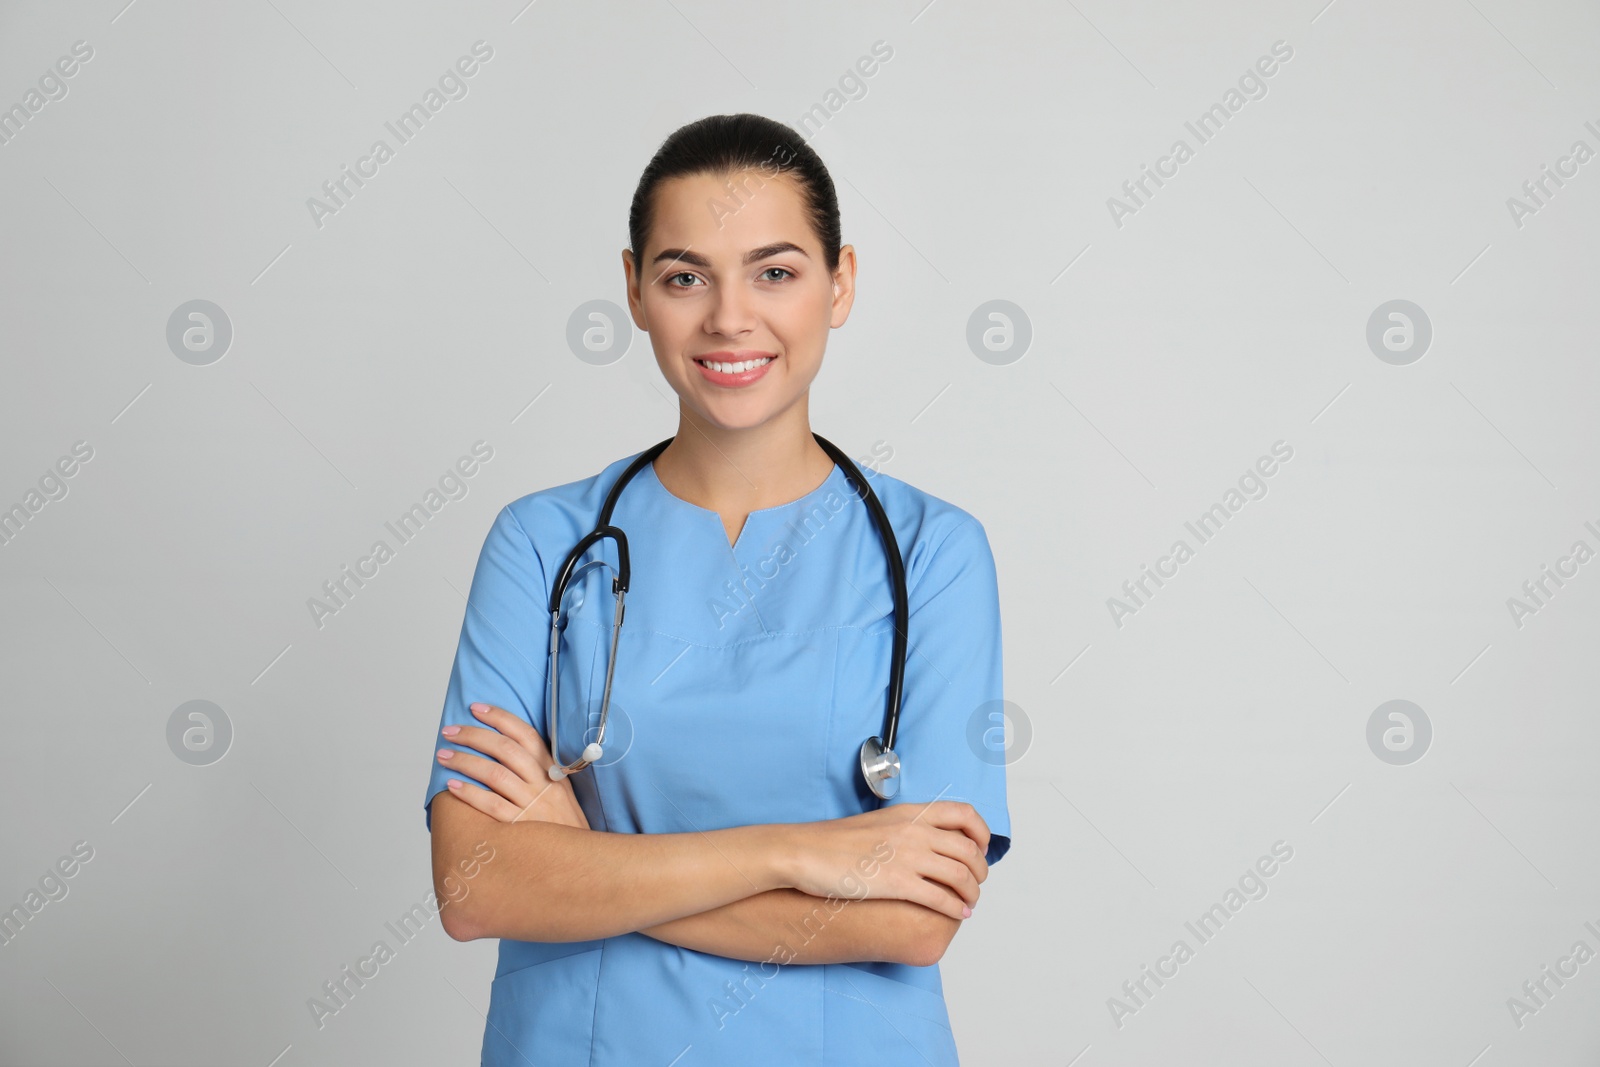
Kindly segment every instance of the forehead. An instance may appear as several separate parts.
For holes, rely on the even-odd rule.
[[[811,228],[801,187],[788,175],[751,170],[678,176],[661,183],[655,191],[654,217],[644,257],[661,248],[693,248],[714,259],[725,257],[736,259],[749,249],[785,240],[812,250],[818,245]]]

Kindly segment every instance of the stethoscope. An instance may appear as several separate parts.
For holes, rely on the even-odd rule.
[[[673,441],[671,437],[647,449],[630,464],[609,491],[595,528],[579,540],[566,558],[554,582],[549,601],[551,624],[549,655],[549,749],[555,760],[547,774],[555,782],[601,759],[619,639],[624,617],[624,596],[629,586],[630,566],[626,535],[620,528],[610,525],[611,514],[625,484]],[[615,542],[619,563],[613,582],[615,610],[611,644],[595,740],[585,746],[578,761],[564,765],[558,753],[558,665],[561,604],[568,582],[581,556],[593,543],[608,538]],[[841,450],[815,432],[814,439],[855,484],[878,529],[887,558],[893,590],[893,616],[895,624],[884,734],[867,738],[859,750],[860,771],[870,791],[882,800],[894,799],[898,791],[901,763],[893,748],[897,730],[906,657],[907,596],[903,564],[893,530],[879,500],[857,467]]]

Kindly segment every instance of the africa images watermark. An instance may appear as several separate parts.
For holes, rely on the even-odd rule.
[[[836,88],[830,87],[819,102],[812,105],[793,126],[804,142],[809,143],[826,124],[850,102],[864,99],[869,90],[867,83],[894,55],[894,48],[880,38],[872,44],[870,55],[863,55],[839,77]],[[771,155],[757,166],[758,175],[745,175],[736,189],[731,179],[725,184],[727,199],[710,199],[706,204],[719,228],[727,218],[735,214],[794,158],[794,150],[785,143],[774,147]],[[749,188],[752,176],[756,183],[753,192]]]
[[[1263,99],[1268,93],[1267,81],[1278,71],[1278,63],[1287,63],[1295,52],[1283,39],[1272,43],[1271,56],[1263,55],[1237,79],[1237,88],[1229,87],[1218,102],[1214,103],[1191,122],[1186,120],[1184,126],[1200,146],[1208,143],[1249,101]],[[1110,196],[1105,203],[1115,228],[1121,229],[1126,217],[1137,214],[1155,194],[1147,182],[1159,189],[1179,173],[1179,168],[1195,156],[1196,148],[1180,137],[1173,142],[1168,154],[1156,159],[1153,172],[1150,164],[1142,165],[1140,177],[1123,182],[1122,189],[1126,199]]]
[[[0,145],[7,145],[23,131],[27,126],[49,103],[65,99],[69,92],[69,82],[96,53],[88,41],[79,39],[71,47],[71,54],[59,57],[53,66],[38,78],[38,88],[29,88],[19,102],[0,112]]]
[[[306,1005],[318,1030],[324,1029],[327,1020],[349,1006],[356,994],[381,973],[381,968],[397,957],[398,950],[412,942],[445,906],[461,903],[471,891],[465,880],[473,879],[483,866],[495,858],[495,849],[484,840],[473,846],[472,857],[460,860],[456,866],[463,876],[459,880],[453,872],[442,879],[447,899],[439,902],[434,891],[429,890],[421,904],[414,904],[396,920],[384,922],[384,926],[397,942],[394,948],[382,937],[373,943],[368,955],[357,958],[354,964],[343,966],[334,978],[322,983],[322,996],[307,997]]]
[[[468,79],[479,73],[480,63],[486,63],[494,56],[494,49],[481,39],[471,44],[471,56],[463,55],[437,79],[437,88],[430,86],[419,101],[384,126],[397,141],[393,148],[382,137],[374,141],[367,154],[356,160],[354,174],[348,165],[342,165],[338,176],[323,183],[321,188],[326,199],[307,198],[306,205],[313,223],[319,231],[323,226],[325,217],[337,214],[369,180],[377,176],[380,167],[395,157],[398,147],[408,144],[447,102],[464,99],[469,93]]]
[[[1553,172],[1549,164],[1541,164],[1541,174],[1522,183],[1521,190],[1525,198],[1507,197],[1506,204],[1513,226],[1519,230],[1523,228],[1527,218],[1537,214],[1560,189],[1564,188],[1566,179],[1570,180],[1579,174],[1579,168],[1595,157],[1596,153],[1583,139],[1574,140],[1568,154],[1557,158]],[[1592,120],[1586,120],[1583,127],[1600,140],[1600,127]]]
[[[409,544],[447,503],[463,499],[469,492],[468,482],[494,455],[493,447],[481,439],[473,443],[470,456],[463,456],[437,480],[437,488],[430,487],[420,501],[385,526],[401,547]],[[338,576],[323,583],[322,591],[327,601],[310,596],[306,602],[312,621],[319,631],[324,628],[326,618],[341,611],[367,583],[380,573],[380,568],[396,557],[397,550],[381,538],[372,544],[368,554],[357,559],[353,571],[350,564],[343,565]]]
[[[707,604],[720,629],[751,606],[756,596],[778,577],[783,567],[794,560],[802,549],[820,535],[834,517],[843,511],[850,499],[863,499],[857,492],[850,491],[843,495],[831,489],[806,512],[784,524],[786,533],[771,545],[766,555],[757,561],[753,570],[749,565],[740,565],[741,579],[737,586],[732,579],[725,580],[723,595],[708,599]],[[894,457],[893,449],[881,440],[873,444],[872,460],[858,463],[867,479],[877,472],[877,465]]]
[[[72,445],[70,454],[62,456],[37,479],[37,488],[30,487],[20,501],[0,511],[0,546],[9,545],[48,503],[64,499],[70,490],[67,480],[75,476],[94,456],[94,448],[85,440],[79,440]]]
[[[1239,512],[1249,500],[1260,500],[1269,493],[1266,480],[1278,472],[1280,461],[1285,464],[1295,454],[1292,447],[1281,439],[1273,443],[1270,455],[1262,455],[1237,481],[1238,488],[1228,488],[1219,502],[1200,514],[1195,520],[1184,524],[1200,546],[1208,543],[1231,517]],[[1127,601],[1114,596],[1107,598],[1106,605],[1116,627],[1121,630],[1125,616],[1137,614],[1164,584],[1163,578],[1170,579],[1178,575],[1180,566],[1194,557],[1197,549],[1180,537],[1171,547],[1168,554],[1157,559],[1154,572],[1149,565],[1143,565],[1141,576],[1123,583],[1122,589]],[[1154,582],[1155,591],[1148,586],[1147,582]]]
[[[1555,559],[1554,572],[1549,564],[1542,564],[1540,575],[1523,583],[1522,590],[1526,600],[1515,596],[1507,598],[1506,605],[1513,623],[1519,631],[1523,628],[1527,617],[1537,614],[1566,583],[1563,579],[1571,579],[1579,575],[1579,568],[1595,556],[1595,550],[1581,537],[1573,543],[1568,554]],[[1584,527],[1600,541],[1600,530],[1593,521],[1585,521]]]
[[[1295,855],[1292,846],[1280,839],[1271,846],[1271,855],[1263,855],[1238,878],[1236,887],[1230,885],[1221,898],[1192,922],[1186,921],[1184,925],[1195,938],[1198,946],[1208,944],[1248,902],[1264,899],[1269,890],[1266,880],[1278,872],[1280,863],[1285,864]],[[1142,965],[1140,977],[1124,981],[1121,988],[1126,1000],[1114,996],[1107,998],[1106,1005],[1115,1026],[1120,1030],[1128,1017],[1147,1007],[1154,994],[1179,973],[1180,967],[1194,958],[1198,949],[1179,937],[1166,954],[1156,959],[1154,970],[1148,965]],[[1154,983],[1155,989],[1151,989],[1148,983]]]
[[[80,872],[82,866],[94,858],[94,849],[85,839],[73,844],[69,854],[62,856],[37,879],[37,888],[30,887],[19,902],[0,914],[0,946],[8,946],[43,910],[48,904],[64,900],[70,891],[68,880]]]
[[[851,901],[867,899],[867,888],[864,879],[871,879],[895,854],[894,847],[884,840],[873,847],[872,855],[859,859],[856,865],[861,877],[849,872],[839,882],[840,893],[823,897],[797,927],[794,923],[786,924],[798,937],[802,948],[822,932],[829,920],[841,912]],[[738,1014],[769,981],[777,977],[782,966],[795,960],[799,952],[786,941],[777,944],[769,957],[757,965],[757,972],[751,973],[749,962],[743,966],[738,984],[731,980],[724,982],[724,996],[708,998],[707,1004],[720,1031],[726,1024],[726,1020]],[[768,966],[773,967],[770,975],[761,970]]]
[[[1515,1026],[1520,1030],[1526,1025],[1526,1019],[1549,1006],[1549,1001],[1565,986],[1566,982],[1579,974],[1581,967],[1595,957],[1596,951],[1580,938],[1573,945],[1569,954],[1556,959],[1554,974],[1548,964],[1543,966],[1540,978],[1523,981],[1521,989],[1523,997],[1513,996],[1507,998],[1506,1005]],[[1600,938],[1600,929],[1590,920],[1583,923],[1590,934]]]

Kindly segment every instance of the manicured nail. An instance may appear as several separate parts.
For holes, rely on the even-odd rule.
[[[442,728],[441,732],[444,736],[451,737],[455,736],[460,730],[460,726],[452,725]]]
[[[454,779],[450,779],[447,782],[448,789],[457,790],[461,789],[463,784],[461,781]]]
[[[971,908],[964,905],[963,908],[963,918],[968,918],[971,916],[972,912]]]
[[[474,703],[469,706],[469,710],[476,714],[483,714],[487,709],[486,705],[479,703]]]
[[[439,749],[437,755],[440,760],[449,760],[453,754],[451,750],[447,749]]]

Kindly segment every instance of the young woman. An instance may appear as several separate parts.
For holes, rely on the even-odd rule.
[[[855,298],[855,250],[842,245],[835,187],[817,154],[788,126],[744,113],[709,117],[675,131],[647,166],[634,197],[623,259],[631,313],[680,402],[678,430],[660,452],[622,457],[595,476],[525,495],[500,511],[481,550],[444,706],[439,748],[426,796],[442,925],[454,939],[500,938],[481,1062],[602,1067],[683,1064],[956,1064],[937,962],[978,899],[980,884],[1011,844],[1003,767],[980,742],[1003,688],[996,570],[983,526],[965,511],[881,472],[869,480],[809,427],[808,398],[831,330],[844,324]],[[896,773],[870,786],[863,771],[863,739],[884,736],[897,624],[907,634]],[[625,624],[615,633],[621,544],[603,537],[563,565],[597,523],[616,482],[631,468],[607,521],[626,535]],[[893,569],[868,497],[880,501],[903,566],[906,611],[896,619]],[[562,580],[555,733],[550,733],[550,596]]]

